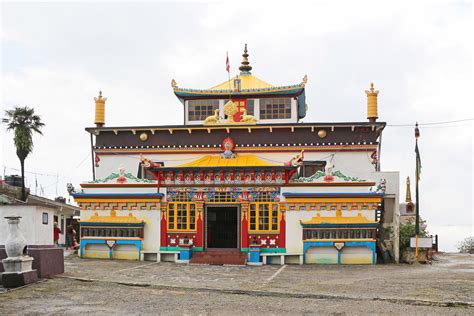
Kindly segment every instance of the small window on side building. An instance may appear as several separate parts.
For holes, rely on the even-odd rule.
[[[44,213],[46,212],[42,213],[42,224],[43,224],[47,225],[48,223],[48,213]]]

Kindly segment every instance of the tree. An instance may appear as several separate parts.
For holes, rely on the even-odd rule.
[[[401,252],[405,249],[406,249],[410,247],[410,239],[416,235],[416,231],[415,226],[412,219],[410,219],[407,223],[403,224],[400,224],[399,229],[399,247]],[[426,228],[422,228],[424,227],[425,221],[424,221],[420,219],[420,232],[419,237],[423,237],[427,236]]]
[[[460,253],[465,253],[474,254],[474,236],[469,236],[471,237],[467,237],[456,245]]]
[[[26,194],[24,176],[25,171],[24,168],[25,159],[33,151],[33,142],[32,138],[33,132],[35,132],[42,135],[41,129],[45,124],[41,122],[40,116],[35,114],[34,109],[26,106],[21,108],[17,106],[12,110],[6,110],[5,112],[6,118],[2,119],[7,126],[7,130],[14,130],[14,141],[16,148],[16,152],[21,164],[22,190],[21,199],[26,202]]]

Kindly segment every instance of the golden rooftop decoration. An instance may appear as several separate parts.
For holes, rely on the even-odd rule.
[[[219,110],[217,109],[215,110],[215,114],[210,116],[205,119],[203,124],[206,126],[209,125],[256,125],[257,121],[255,117],[251,115],[247,115],[247,111],[245,110],[242,115],[242,118],[240,122],[236,122],[234,119],[234,115],[238,113],[239,111],[237,104],[230,99],[224,106],[224,113],[227,117],[227,120],[222,120],[219,116]]]
[[[359,212],[357,216],[348,216],[342,217],[341,211],[336,212],[336,216],[321,216],[319,212],[315,217],[314,217],[307,221],[301,221],[301,224],[375,224],[377,221],[370,220]]]
[[[407,177],[406,184],[406,200],[404,200],[408,203],[411,203],[412,201],[411,196],[410,179],[411,178]]]
[[[366,90],[365,92],[367,96],[367,118],[368,118],[370,122],[375,122],[378,117],[378,108],[377,99],[379,91],[378,90],[374,90],[374,85],[372,82],[371,85],[370,90]]]
[[[307,83],[308,79],[307,75],[305,75],[302,80],[301,85],[301,86],[305,86]]]
[[[115,210],[111,210],[110,212],[110,216],[100,216],[99,217],[98,212],[96,212],[86,220],[83,220],[83,222],[109,223],[124,224],[139,224],[145,222],[142,220],[137,218],[130,213],[126,216],[117,216]]]
[[[178,88],[177,83],[175,80],[176,79],[172,79],[171,83],[171,87],[174,89]]]
[[[241,74],[250,74],[250,72],[252,69],[248,60],[248,56],[249,56],[247,48],[247,44],[245,44],[244,53],[242,54],[243,58],[241,65],[239,68],[239,69],[241,72]]]
[[[234,121],[233,117],[238,111],[237,104],[231,100],[229,100],[224,106],[224,114],[227,115],[228,118],[227,122],[230,123],[234,123]]]
[[[102,127],[105,123],[105,102],[108,98],[102,97],[102,91],[99,91],[99,95],[98,97],[94,97],[95,103],[95,122],[94,122],[97,126],[98,127]]]

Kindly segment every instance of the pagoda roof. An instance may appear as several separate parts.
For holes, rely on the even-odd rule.
[[[234,97],[243,96],[247,97],[252,96],[256,97],[277,94],[277,95],[294,96],[299,96],[304,92],[304,88],[307,81],[307,76],[305,75],[301,83],[292,85],[282,86],[274,86],[251,74],[252,67],[248,60],[247,44],[245,44],[242,63],[239,68],[240,74],[208,89],[192,89],[179,87],[174,79],[172,80],[171,85],[177,97],[182,101],[188,99],[211,98],[227,97],[230,95]],[[239,89],[235,89],[236,85],[236,80],[240,80]]]
[[[304,92],[305,83],[283,86],[273,86],[265,82],[250,74],[242,74],[231,79],[230,86],[233,87],[236,79],[241,79],[241,88],[239,91],[229,90],[229,80],[208,89],[191,89],[187,88],[173,87],[174,92],[177,97],[183,100],[190,99],[207,98],[211,98],[215,97],[219,98],[231,96],[233,97],[244,96],[248,97],[252,96],[256,97],[260,96],[277,95],[285,95],[298,96]]]
[[[223,158],[220,156],[211,155],[207,155],[203,157],[188,163],[187,163],[172,167],[169,167],[169,169],[178,168],[202,168],[225,167],[285,167],[282,165],[274,164],[263,160],[255,155],[239,155],[234,158]]]

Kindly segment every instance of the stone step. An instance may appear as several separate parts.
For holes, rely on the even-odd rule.
[[[245,265],[247,260],[247,255],[245,252],[241,252],[237,250],[210,250],[212,251],[195,252],[191,258],[190,263],[194,264],[226,264],[241,265]]]

